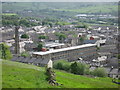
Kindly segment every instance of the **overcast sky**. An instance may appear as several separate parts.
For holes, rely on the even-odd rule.
[[[3,2],[119,2],[120,0],[0,0]]]

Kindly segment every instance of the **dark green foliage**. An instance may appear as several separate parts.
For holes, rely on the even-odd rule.
[[[65,34],[61,33],[56,33],[55,33],[57,37],[58,35],[59,40],[65,40],[65,39],[67,36]]]
[[[85,65],[81,63],[77,63],[77,74],[82,75],[84,74],[85,70]]]
[[[78,74],[79,75],[83,75],[85,70],[85,65],[80,63],[75,62],[71,64],[71,73]]]
[[[84,64],[85,69],[84,70],[84,74],[86,75],[90,75],[90,72],[89,67],[91,66],[87,65]]]
[[[71,71],[71,73],[77,74],[78,69],[77,62],[73,62],[75,63],[72,63],[70,67]]]
[[[87,30],[88,26],[84,24],[75,26],[77,28],[86,28]]]
[[[23,52],[22,51],[21,56],[26,57],[30,56],[28,52]]]
[[[64,60],[58,60],[60,61],[55,61],[53,65],[54,68],[57,69],[64,70],[68,72],[69,72],[80,75],[87,74],[87,75],[90,74],[89,71],[89,66],[84,64],[75,62],[73,63],[68,62]]]
[[[18,26],[19,25],[28,27],[32,26],[36,26],[40,24],[39,23],[30,21],[30,19],[36,20],[36,17],[35,19],[33,18],[24,18],[17,15],[2,15],[2,22],[3,26],[12,26],[10,25],[15,26],[13,25]]]
[[[53,25],[50,21],[49,25],[52,29]]]
[[[63,62],[62,69],[69,72],[70,70],[70,63],[66,61],[64,64]]]
[[[62,69],[62,64],[63,63],[59,62],[57,64],[57,69],[58,69],[62,70],[63,68]]]
[[[96,47],[98,51],[99,49],[100,51],[100,47]]]
[[[40,34],[39,39],[46,39],[47,37],[48,36],[41,35]]]
[[[53,66],[56,70],[57,69],[68,71],[70,70],[70,63],[64,60],[60,60],[55,62],[54,62]]]
[[[41,43],[39,43],[37,47],[38,51],[41,51],[43,47],[43,44]]]
[[[28,38],[30,37],[26,34],[24,34],[20,36],[22,37],[20,38]]]
[[[93,72],[92,70],[92,75],[100,77],[105,77],[107,75],[105,69],[103,68],[96,68]]]
[[[4,59],[8,59],[7,60],[12,58],[12,55],[9,49],[9,45],[8,47],[5,43],[1,43],[0,46],[0,58]]]
[[[85,41],[84,37],[80,37],[79,41],[80,40],[83,44],[84,39]]]
[[[24,27],[24,25],[28,27],[30,26],[29,21],[26,19],[24,18],[19,21],[19,25],[23,25]]]
[[[117,58],[120,59],[120,54],[119,55],[118,53]]]
[[[4,26],[17,25],[15,26],[19,25],[18,19],[19,21],[19,16],[17,15],[2,15],[2,25]]]

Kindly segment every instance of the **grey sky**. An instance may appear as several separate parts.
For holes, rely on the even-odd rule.
[[[120,0],[0,0],[3,2],[119,2]]]

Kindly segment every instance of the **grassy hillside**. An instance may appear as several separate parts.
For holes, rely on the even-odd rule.
[[[19,3],[11,2],[12,3],[5,2],[7,3],[2,3],[2,9],[3,13],[5,11],[10,11],[15,13],[22,12],[20,13],[25,12],[31,10],[34,12],[30,13],[28,13],[32,15],[32,13],[34,13],[34,15],[38,14],[39,15],[47,15],[54,16],[54,13],[56,16],[56,13],[61,14],[61,15],[64,14],[68,16],[69,14],[73,15],[74,14],[76,15],[78,13],[96,13],[94,14],[100,13],[107,14],[105,13],[110,14],[117,15],[118,9],[118,3],[116,2],[110,3],[112,2],[101,3],[103,2],[92,2],[94,3],[90,2],[92,3],[88,2],[90,3],[86,2],[36,2],[38,3],[34,2],[17,2]]]
[[[119,86],[117,85],[113,83],[112,83],[110,78],[92,78],[84,76],[76,75],[68,73],[63,71],[57,70],[55,70],[56,76],[56,80],[60,83],[64,85],[60,86],[53,86],[49,85],[47,81],[46,80],[46,75],[44,74],[45,72],[45,68],[41,67],[33,66],[34,65],[29,65],[21,63],[4,60],[2,64],[2,84],[3,88],[116,88]]]

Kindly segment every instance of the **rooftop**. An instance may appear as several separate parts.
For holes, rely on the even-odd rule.
[[[42,52],[33,52],[33,54],[42,55],[44,55],[53,53],[65,51],[70,50],[82,48],[94,46],[96,46],[96,44],[83,44],[85,45],[75,46],[66,48],[58,49],[50,51]]]

